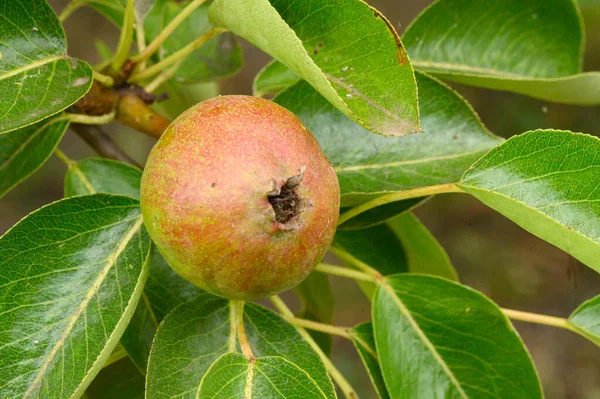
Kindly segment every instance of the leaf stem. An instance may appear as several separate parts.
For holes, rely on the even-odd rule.
[[[354,207],[340,215],[338,222],[338,226],[341,225],[350,219],[376,207],[390,203],[408,199],[423,197],[431,195],[446,193],[463,193],[465,192],[454,183],[433,186],[421,187],[409,190],[402,191],[382,196],[366,202]]]
[[[363,272],[372,277],[372,281],[379,282],[382,278],[381,273],[366,263],[355,257],[346,251],[340,248],[332,247],[328,250],[339,258],[340,260],[345,261],[351,264]]]
[[[170,68],[166,70],[161,73],[154,79],[143,88],[150,93],[154,92],[159,86],[171,78],[177,71],[183,62],[183,60],[179,60]]]
[[[290,317],[284,316],[285,319],[290,323],[296,326],[308,329],[322,332],[328,334],[340,336],[350,340],[352,339],[352,335],[350,332],[350,328],[337,326],[313,321],[305,319],[294,317]]]
[[[135,21],[136,41],[138,52],[143,52],[146,47],[146,43],[143,17],[135,10]],[[140,62],[137,68],[141,71],[145,69],[146,65],[145,60]]]
[[[325,263],[321,263],[315,267],[314,271],[347,278],[375,283],[376,283],[376,279],[372,276],[363,272],[335,265]]]
[[[539,314],[509,309],[501,308],[502,312],[511,319],[516,320],[532,323],[546,325],[564,329],[577,333],[579,332],[569,324],[567,319]]]
[[[161,32],[147,47],[138,49],[141,52],[131,58],[132,62],[140,63],[148,59],[164,42],[186,18],[196,9],[207,0],[194,0],[186,6]]]
[[[135,9],[134,8],[134,0],[127,0],[121,33],[115,54],[111,64],[111,67],[114,72],[119,72],[121,67],[127,60],[129,56],[133,39],[133,30]]]
[[[72,167],[70,166],[75,162],[71,159],[63,152],[57,147],[56,147],[54,151],[55,155],[68,167]]]
[[[93,78],[104,86],[107,87],[112,87],[114,84],[114,79],[110,76],[102,74],[101,73],[94,70],[93,73]]]
[[[113,110],[112,112],[104,115],[95,116],[83,114],[65,113],[66,118],[72,123],[76,123],[90,125],[96,125],[107,124],[114,121],[116,113]]]
[[[311,347],[317,354],[325,366],[328,372],[336,383],[347,399],[357,399],[358,397],[355,391],[349,383],[328,357],[305,329],[299,326],[295,326],[297,330],[302,337]],[[293,318],[295,317],[291,311],[279,296],[276,295],[269,298],[273,304],[286,319]]]
[[[63,10],[58,17],[60,22],[63,23],[70,17],[72,13],[78,9],[86,4],[88,2],[85,0],[73,0],[69,2],[69,3]]]
[[[159,73],[169,66],[185,58],[186,57],[197,48],[209,40],[216,35],[226,31],[225,29],[219,28],[211,28],[208,32],[170,56],[142,71],[136,71],[129,80],[129,82],[138,82],[151,77]]]
[[[97,192],[89,180],[81,170],[75,161],[71,159],[65,154],[57,147],[54,151],[55,155],[66,165],[68,169],[73,171],[78,177],[88,192],[89,194],[93,194],[97,193]],[[144,292],[142,295],[145,296]]]
[[[236,300],[230,300],[230,306],[232,307],[236,325],[236,331],[238,339],[243,355],[250,360],[255,358],[253,354],[245,332],[244,323],[244,301]]]

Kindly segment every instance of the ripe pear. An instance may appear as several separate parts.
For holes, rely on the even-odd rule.
[[[199,103],[186,111],[170,124],[150,153],[141,181],[141,207],[146,227],[154,243],[174,270],[193,284],[211,293],[229,299],[250,300],[267,297],[292,288],[301,282],[321,259],[333,240],[339,214],[340,190],[335,171],[312,135],[294,114],[273,102],[256,97],[235,95],[218,97]]]

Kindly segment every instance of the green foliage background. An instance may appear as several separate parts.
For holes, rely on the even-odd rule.
[[[415,212],[445,247],[464,283],[481,291],[502,306],[564,317],[581,302],[597,293],[600,276],[557,248],[533,236],[469,196],[446,195],[432,199]],[[516,322],[517,327],[532,355],[540,375],[548,399],[576,398],[593,399],[600,398],[600,348],[567,331]],[[522,132],[539,128],[565,129],[600,135],[600,114],[597,107],[582,107],[548,103],[519,95],[452,84],[473,106],[489,129],[497,135],[507,138]],[[63,177],[64,166],[53,156],[34,176],[6,195],[0,202],[0,234],[28,213],[63,196]],[[95,62],[99,61],[92,37],[104,37],[109,47],[114,48],[119,33],[112,24],[90,9],[78,10],[76,16],[68,20],[65,26],[69,40],[70,55]],[[353,325],[367,320],[370,306],[364,296],[351,290],[358,290],[353,281],[332,277],[332,284],[337,305],[336,324]],[[363,397],[376,397],[369,390],[369,380],[350,341],[334,338],[334,360]],[[580,0],[586,27],[585,70],[600,70],[600,2],[596,0]],[[255,48],[244,43],[246,66],[241,73],[221,83],[221,94],[251,94],[253,76],[271,59]],[[386,15],[401,34],[407,25],[430,1],[426,0],[397,1],[382,0],[367,1]],[[154,141],[136,133],[125,135],[116,129],[107,128],[126,151],[139,161],[143,161]],[[67,134],[61,146],[76,158],[94,156],[91,150],[74,135]],[[198,100],[215,95],[215,87],[209,84],[195,86],[193,94]],[[67,1],[50,0],[54,10],[61,10]],[[129,367],[126,359],[112,367]],[[112,372],[110,367],[99,375]]]

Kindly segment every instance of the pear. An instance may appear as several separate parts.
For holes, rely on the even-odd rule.
[[[334,170],[313,136],[294,114],[271,101],[256,97],[235,95],[218,97],[199,103],[186,111],[170,124],[150,153],[141,181],[141,207],[146,227],[157,248],[175,271],[193,284],[211,293],[228,299],[249,300],[267,297],[292,288],[301,282],[319,262],[332,242],[339,214],[340,192],[338,180]]]

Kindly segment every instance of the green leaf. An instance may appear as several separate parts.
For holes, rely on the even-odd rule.
[[[508,320],[496,305],[477,291],[437,277],[404,274],[385,278],[378,288],[373,303],[373,324],[376,345],[385,382],[391,398],[517,398],[529,399],[542,398],[541,387],[531,359],[518,335]]]
[[[119,361],[104,368],[100,372],[87,389],[83,398],[88,399],[144,399],[145,381],[143,375],[139,373],[134,364],[128,358],[124,358]]]
[[[253,82],[253,93],[255,96],[264,97],[265,95],[278,93],[292,86],[302,79],[294,72],[276,60],[273,60],[262,68],[256,76]]]
[[[327,324],[333,324],[334,312],[334,301],[328,276],[323,273],[313,272],[294,289],[299,297],[302,305],[301,310],[297,313],[297,317]],[[317,331],[311,330],[307,330],[327,356],[331,355],[333,344],[331,335]]]
[[[255,356],[280,356],[293,363],[302,370],[310,375],[324,393],[327,398],[335,398],[335,393],[333,385],[321,360],[307,342],[303,340],[295,328],[274,312],[257,304],[246,303],[244,310],[245,329],[253,352]]]
[[[599,295],[581,304],[570,316],[567,322],[581,334],[600,347],[600,295]]]
[[[46,206],[29,215],[7,232],[0,240],[0,343],[0,370],[0,397],[38,397],[49,398],[78,397],[95,377],[118,342],[133,313],[148,274],[147,261],[150,249],[150,240],[143,226],[138,201],[125,197],[99,194],[65,199]]]
[[[88,91],[92,83],[92,69],[86,62],[66,56],[66,38],[61,24],[49,5],[45,0],[15,0],[6,3],[0,9],[0,36],[0,92],[2,96],[0,103],[0,133],[11,131],[37,122],[61,111],[74,103]]]
[[[220,357],[211,367],[203,378],[197,398],[248,398],[252,397],[264,399],[277,398],[320,398],[329,398],[315,382],[310,375],[293,363],[282,357],[275,356],[259,357],[251,361],[239,353],[231,352]]]
[[[213,38],[191,53],[183,62],[174,75],[176,82],[196,82],[207,81],[226,77],[235,73],[243,66],[243,60],[241,48],[235,37],[230,33],[224,33]],[[209,23],[207,15],[208,4],[204,4],[192,12],[165,41],[158,52],[158,58],[163,59],[171,55],[202,35],[211,29],[212,25]],[[148,43],[158,36],[167,24],[173,20],[191,1],[178,2],[167,0],[157,0],[145,19],[144,24],[146,39]]]
[[[402,136],[420,131],[416,86],[412,68],[397,33],[384,16],[361,0],[339,0],[334,4],[326,0],[290,2],[286,0],[216,0],[209,9],[209,16],[215,25],[223,26],[246,39],[270,55],[306,80],[343,113],[374,132],[388,136]]]
[[[510,219],[529,232],[562,249],[596,271],[600,273],[600,191],[598,187],[598,171],[600,167],[600,141],[597,137],[556,130],[535,130],[512,138],[480,159],[465,173],[459,186],[482,202]]]
[[[340,183],[342,208],[351,207],[386,194],[420,187],[457,182],[471,163],[491,148],[502,142],[500,138],[490,134],[469,105],[457,94],[445,85],[423,74],[417,74],[420,101],[421,123],[426,133],[400,138],[390,138],[373,135],[347,118],[333,107],[305,82],[300,82],[277,96],[274,101],[294,112],[315,136],[327,156],[334,165]],[[411,200],[401,204],[389,204],[382,210],[374,209],[355,224],[343,227],[361,228],[372,222],[381,222],[417,204],[419,200]]]
[[[408,261],[408,268],[411,273],[416,273],[427,274],[446,278],[454,281],[458,281],[458,275],[451,262],[446,252],[440,244],[426,227],[410,212],[406,212],[387,222],[387,224],[400,239]]]
[[[227,300],[212,296],[206,293],[201,293],[197,298],[178,307],[165,318],[162,324],[158,328],[148,363],[147,376],[147,399],[169,397],[194,398],[201,379],[212,363],[222,355],[228,352],[235,337],[231,338],[230,311]]]
[[[254,397],[245,392],[247,381],[251,378],[250,373],[249,360],[242,355],[236,352],[230,352],[224,354],[213,363],[202,379],[196,398],[217,398],[221,397],[234,398],[243,398]],[[251,373],[254,374],[254,367]],[[251,385],[252,381],[247,383]]]
[[[117,161],[101,158],[89,158],[70,164],[65,177],[64,189],[66,197],[77,195],[91,194],[101,192],[127,196],[135,199],[139,199],[140,193],[140,184],[142,171],[136,167]]]
[[[600,72],[582,72],[583,26],[576,1],[558,0],[551,2],[542,0],[530,0],[525,4],[519,0],[507,0],[500,2],[493,0],[472,1],[468,0],[438,0],[425,10],[406,30],[403,39],[415,68],[432,73],[442,78],[470,85],[514,92],[549,101],[585,105],[600,104]]]
[[[0,197],[29,176],[43,165],[50,156],[63,136],[69,124],[67,120],[55,118],[48,120],[42,121],[38,123],[0,136]]]
[[[159,324],[166,315],[177,306],[195,297],[201,291],[174,272],[159,252],[154,250],[150,263],[150,274],[140,301],[121,339],[121,343],[135,364],[141,372],[145,372],[153,338]],[[139,199],[140,182],[142,172],[137,168],[117,161],[95,158],[88,158],[70,165],[65,180],[65,196],[70,196],[101,192],[123,195]]]
[[[372,323],[369,322],[358,325],[352,329],[352,341],[357,350],[373,384],[379,398],[386,399],[390,397],[387,391],[376,351],[376,347],[373,332]]]
[[[232,351],[239,351],[235,334],[230,318],[229,301],[202,292],[197,298],[178,307],[168,315],[158,328],[149,361],[147,380],[147,399],[167,397],[194,398],[200,386],[200,382],[214,362],[221,356]],[[335,397],[333,386],[319,357],[301,337],[295,328],[272,311],[252,303],[246,303],[244,310],[244,323],[247,337],[255,357],[275,356],[283,358],[308,374],[329,398]]]

